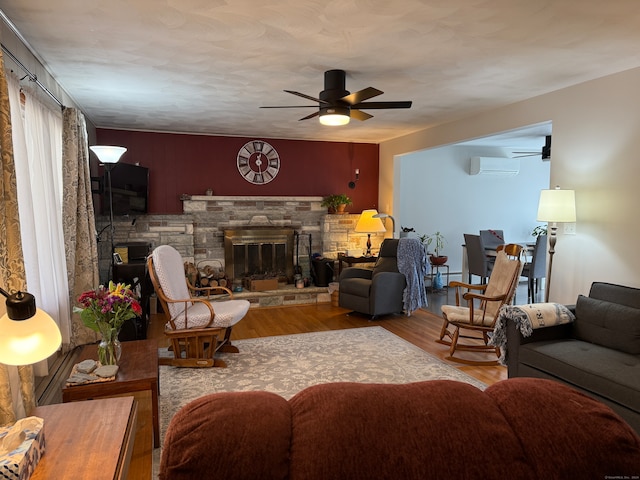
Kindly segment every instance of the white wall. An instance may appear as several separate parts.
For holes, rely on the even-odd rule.
[[[579,293],[587,294],[592,281],[605,281],[640,287],[640,257],[637,253],[637,244],[640,237],[640,223],[637,212],[640,198],[640,67],[550,93],[472,117],[437,126],[380,144],[380,205],[387,207],[384,211],[394,212],[395,185],[388,186],[389,178],[393,178],[395,156],[548,121],[553,123],[553,139],[550,184],[576,190],[577,235],[564,235],[560,228],[553,268],[550,301],[574,303]]]
[[[402,187],[399,197],[396,221],[398,231],[401,225],[415,228],[417,234],[431,234],[438,231],[444,234],[447,244],[443,253],[449,257],[448,264],[452,273],[461,272],[463,233],[478,234],[480,229],[504,229],[506,242],[522,243],[534,241],[531,232],[537,224],[536,217],[540,189],[548,188],[550,170],[548,161],[542,161],[540,157],[529,157],[520,159],[520,173],[513,176],[491,175],[469,175],[469,164],[471,156],[504,156],[504,152],[494,149],[463,146],[450,146],[421,151],[396,158],[396,163],[400,164],[399,174]]]

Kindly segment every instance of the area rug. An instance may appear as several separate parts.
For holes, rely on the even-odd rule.
[[[469,383],[481,389],[487,388],[482,382],[453,367],[379,326],[259,338],[234,341],[241,353],[220,355],[227,363],[227,368],[182,368],[160,365],[160,419],[162,440],[171,418],[180,408],[196,398],[210,393],[236,391],[270,391],[288,399],[308,386],[329,382],[394,383],[406,383],[426,380],[447,379]],[[154,457],[154,475],[156,472],[160,449],[156,449]],[[159,355],[164,356],[168,352],[161,350]]]

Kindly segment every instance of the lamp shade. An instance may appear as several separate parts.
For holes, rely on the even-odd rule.
[[[572,223],[576,221],[575,194],[574,190],[564,190],[557,188],[556,189],[542,190],[540,196],[537,217],[537,221],[556,222]]]
[[[96,155],[101,163],[106,164],[110,164],[117,163],[122,155],[128,150],[124,147],[116,146],[92,146],[88,148],[90,148]]]
[[[362,212],[358,221],[355,228],[355,232],[366,233],[383,233],[387,231],[384,225],[380,218],[373,217],[378,214],[377,210],[371,209],[362,211]]]
[[[0,318],[0,363],[8,365],[29,365],[45,359],[52,355],[59,347],[61,343],[61,333],[55,321],[43,310],[36,308],[34,315],[27,319],[21,320],[11,320],[7,313]]]

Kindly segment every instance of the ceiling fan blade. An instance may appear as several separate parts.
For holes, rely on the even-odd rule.
[[[380,95],[385,93],[373,87],[368,87],[357,92],[352,93],[341,98],[340,97],[340,101],[343,101],[351,105],[359,104],[361,102]]]
[[[329,104],[326,101],[313,97],[307,95],[299,92],[288,90],[283,90],[287,93],[289,93],[309,100],[320,103],[325,104]]]
[[[291,105],[292,106],[261,106],[258,108],[269,108],[273,109],[278,108],[318,108],[318,105],[299,105],[295,106]]]
[[[358,120],[363,121],[373,117],[373,115],[371,115],[365,112],[352,108],[350,112],[350,116]]]
[[[352,105],[352,108],[363,109],[407,109],[412,107],[412,101],[390,101],[388,102],[373,102],[359,103]]]
[[[300,121],[310,119],[315,117],[319,115],[319,111],[317,111],[313,113],[298,120]]]

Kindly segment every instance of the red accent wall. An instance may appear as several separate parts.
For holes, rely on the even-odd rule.
[[[181,194],[203,195],[208,188],[213,188],[214,195],[229,196],[323,196],[336,193],[346,193],[354,202],[346,209],[353,214],[368,208],[377,208],[379,164],[379,149],[377,144],[270,139],[255,137],[232,137],[146,132],[122,130],[97,129],[97,144],[122,146],[128,149],[120,161],[141,165],[149,168],[150,185],[149,214],[173,214],[182,213],[182,203],[179,198]],[[264,185],[255,185],[248,182],[238,172],[236,161],[238,152],[245,143],[256,139],[264,140],[273,146],[279,154],[281,161],[280,171],[274,180]],[[355,168],[361,170],[355,189],[348,188],[349,182],[355,180]]]

